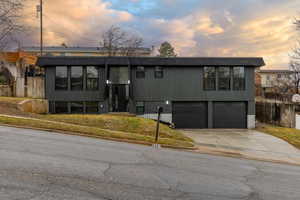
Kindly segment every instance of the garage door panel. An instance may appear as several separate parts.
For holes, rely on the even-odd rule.
[[[207,103],[205,102],[174,102],[173,105],[173,121],[177,129],[178,128],[207,128]]]
[[[214,102],[213,111],[213,124],[214,128],[246,128],[246,118],[247,116],[246,111],[247,107],[246,102]]]

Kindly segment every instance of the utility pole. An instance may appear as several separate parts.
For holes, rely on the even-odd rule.
[[[40,0],[40,5],[37,6],[37,12],[41,13],[40,14],[40,56],[44,55],[43,54],[43,0]]]

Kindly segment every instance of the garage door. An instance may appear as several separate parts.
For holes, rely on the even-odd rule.
[[[173,105],[173,124],[174,122],[176,128],[207,128],[207,102],[174,102]]]
[[[213,111],[213,127],[216,128],[246,128],[247,123],[246,122],[247,113],[246,110],[247,106],[245,102],[214,102]]]

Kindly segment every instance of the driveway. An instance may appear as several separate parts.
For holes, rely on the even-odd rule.
[[[148,146],[129,144],[76,136],[59,134],[51,132],[39,131],[4,127],[0,127],[0,200],[7,200],[102,200],[115,200],[119,199],[126,200],[214,200],[259,200],[299,200],[300,194],[299,186],[300,178],[300,167],[296,166],[249,160],[237,159],[211,155],[165,149],[154,149]]]
[[[220,152],[229,153],[234,153],[239,154],[242,156],[259,159],[288,162],[300,164],[300,150],[299,150],[283,140],[276,137],[253,130],[241,129],[201,129],[197,130],[193,129],[187,130],[181,130],[185,135],[191,138],[195,141],[200,151],[203,148],[213,151],[215,150]]]

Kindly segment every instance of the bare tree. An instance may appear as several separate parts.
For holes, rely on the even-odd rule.
[[[300,78],[300,63],[298,62],[296,57],[294,55],[290,63],[290,68],[293,72],[292,82],[293,82],[294,87],[294,91],[298,94],[299,94]],[[300,55],[299,53],[299,57],[300,59]],[[300,54],[300,51],[299,52]]]
[[[129,33],[116,26],[111,26],[109,29],[104,32],[103,32],[100,43],[101,47],[103,47],[107,52],[109,56],[133,56],[137,55],[139,51],[140,51],[143,44],[143,39],[135,34]]]
[[[290,69],[293,71],[293,75],[294,89],[297,94],[299,94],[300,78],[300,41],[298,41],[298,42],[292,53],[292,55],[290,55],[291,60],[290,63]],[[296,19],[294,23],[296,26],[296,30],[300,32],[300,19]]]
[[[4,48],[8,43],[10,39],[14,37],[14,33],[18,32],[23,30],[23,26],[19,23],[21,18],[24,0],[0,0],[0,50]]]

